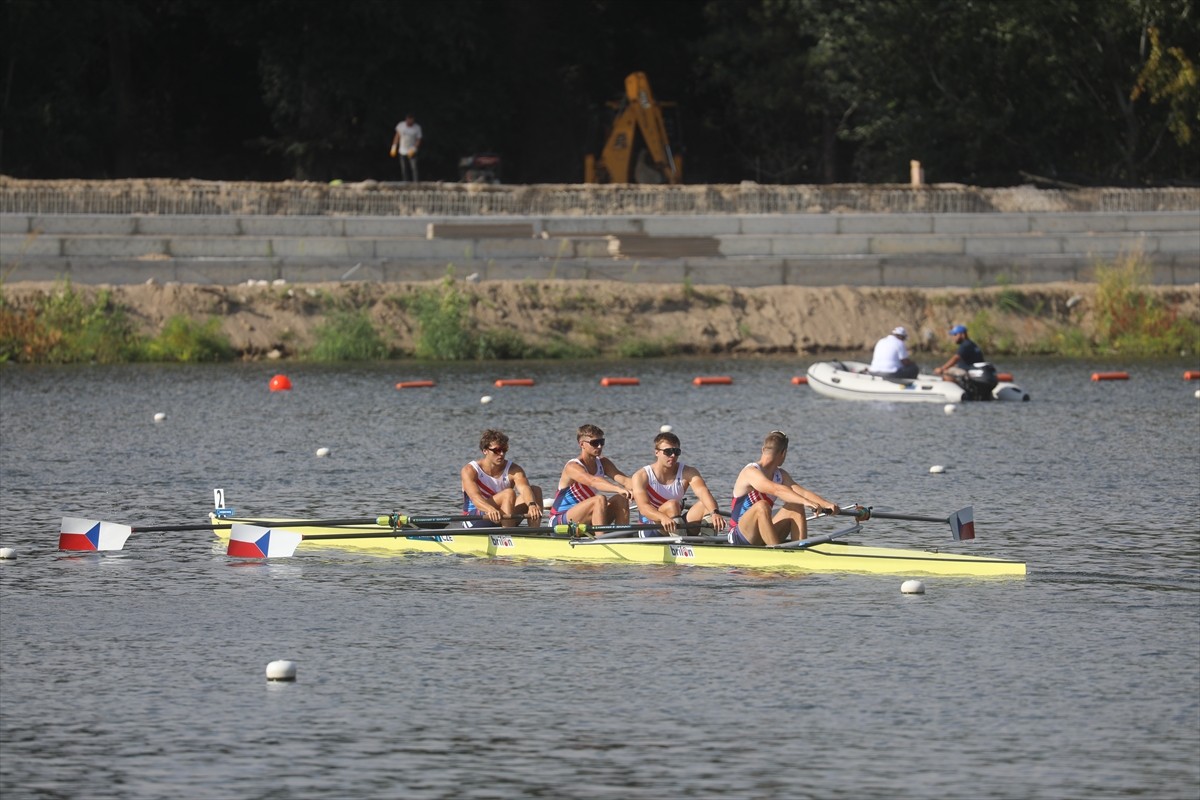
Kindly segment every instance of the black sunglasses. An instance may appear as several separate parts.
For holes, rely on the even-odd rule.
[[[491,452],[496,454],[503,455],[507,453],[507,448],[492,447],[484,448]]]
[[[678,447],[667,448],[660,449],[657,451],[669,456],[677,456],[681,455],[682,450]]]
[[[601,447],[605,445],[605,438],[601,437],[603,438],[598,438],[584,441],[588,444],[594,447]]]

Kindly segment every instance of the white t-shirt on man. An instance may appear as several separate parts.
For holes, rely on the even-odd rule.
[[[872,361],[869,367],[869,372],[882,374],[895,373],[903,367],[902,361],[910,357],[904,340],[894,335],[889,334],[878,341],[874,348]]]
[[[396,126],[396,130],[399,134],[399,151],[401,155],[406,155],[411,151],[417,148],[419,143],[422,138],[422,131],[421,127],[418,123],[408,124],[407,120],[401,122]]]

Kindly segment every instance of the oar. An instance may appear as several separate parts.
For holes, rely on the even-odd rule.
[[[394,528],[387,531],[303,534],[294,531],[241,523],[233,523],[226,554],[234,557],[255,558],[291,557],[302,541],[397,538],[414,539],[431,539],[448,536],[472,534],[498,534],[522,536],[557,535],[574,536],[572,525],[564,525],[540,527],[478,528],[447,531],[443,529],[408,529]]]
[[[594,525],[583,523],[576,523],[573,528],[580,536],[601,532],[595,539],[602,540],[624,535],[630,531],[645,530],[662,530],[662,526],[658,523],[635,523]],[[692,529],[704,527],[711,527],[710,523],[698,522],[678,523],[676,529]]]
[[[854,523],[840,530],[829,533],[821,536],[792,541],[786,541],[779,544],[766,546],[775,549],[805,549],[820,544],[831,542],[838,538],[861,530],[861,526],[857,520]]]
[[[422,517],[402,515],[394,515],[396,525],[413,525],[418,527],[428,525],[442,525],[455,522],[472,521],[489,521],[488,517],[480,515],[457,514],[459,515],[427,516]],[[517,520],[526,519],[526,516],[504,516],[500,519],[509,520]]]
[[[843,515],[854,516],[861,521],[872,518],[941,523],[950,525],[954,541],[971,540],[975,538],[973,519],[973,507],[967,506],[951,514],[947,517],[942,517],[874,511],[869,507],[860,507],[848,509],[841,509],[839,513]]]
[[[100,551],[121,550],[129,536],[134,533],[165,532],[177,532],[232,529],[232,523],[188,524],[134,527],[122,524],[82,518],[64,517],[61,522],[60,530],[59,549],[69,551]],[[244,524],[284,527],[333,527],[374,524],[389,526],[394,515],[381,515],[373,517],[324,519],[318,520],[246,520]]]
[[[569,543],[572,547],[577,546],[627,544],[699,543],[710,544],[727,544],[727,537],[718,535],[708,536],[686,535],[670,535],[665,533],[659,536],[643,537],[637,537],[624,535],[607,538],[601,537],[582,539],[578,538],[572,539]]]
[[[134,533],[203,531],[208,530],[230,530],[234,524],[245,524],[281,528],[314,527],[338,527],[364,525],[377,525],[392,528],[408,525],[442,525],[462,521],[487,521],[487,517],[479,515],[455,515],[432,517],[418,517],[392,513],[370,517],[281,520],[249,519],[236,523],[182,524],[143,526],[132,526],[91,519],[64,517],[60,528],[59,549],[69,551],[104,551],[121,550],[129,536]],[[506,517],[503,519],[524,519],[524,517]]]

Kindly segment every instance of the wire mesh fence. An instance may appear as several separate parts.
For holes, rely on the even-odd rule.
[[[261,183],[187,180],[43,181],[0,178],[0,214],[99,214],[349,216],[574,216],[850,213],[1006,213],[1200,211],[1200,188],[1116,188],[1040,189],[1032,186],[985,188],[956,185],[798,185],[776,186],[755,184],[679,186],[404,184],[373,182],[336,185],[306,182]]]

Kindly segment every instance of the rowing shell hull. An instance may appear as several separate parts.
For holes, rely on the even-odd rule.
[[[807,385],[818,394],[834,399],[897,402],[963,403],[964,390],[954,382],[935,375],[920,374],[915,380],[905,381],[895,380],[864,373],[869,365],[852,361],[817,362],[807,369]],[[1012,382],[1000,382],[993,391],[994,399],[1004,401],[1029,401],[1029,394]]]
[[[285,529],[309,537],[334,534],[340,538],[324,540],[306,537],[298,549],[334,548],[383,554],[437,553],[479,557],[646,564],[686,564],[702,566],[829,573],[842,572],[900,575],[1025,576],[1025,563],[956,553],[896,549],[830,541],[799,550],[709,543],[583,543],[591,540],[552,535],[522,534],[519,529],[416,531],[407,532],[376,525],[332,528],[290,526]],[[215,530],[216,536],[228,540],[229,530]],[[213,522],[236,522],[240,520],[214,518]]]

